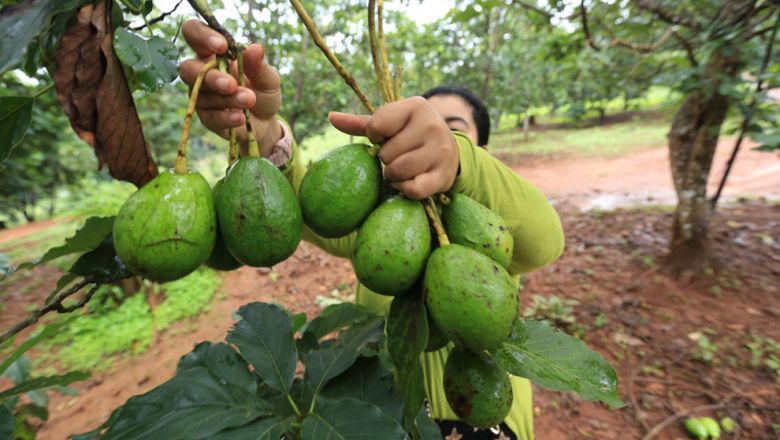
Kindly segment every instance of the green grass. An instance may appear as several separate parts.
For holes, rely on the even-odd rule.
[[[66,238],[73,235],[76,230],[82,223],[80,220],[72,220],[61,218],[56,224],[48,228],[29,235],[5,242],[0,245],[0,252],[4,252],[14,264],[39,258],[50,248],[63,244]]]
[[[634,120],[629,122],[589,128],[549,130],[530,132],[528,142],[524,141],[523,132],[496,133],[492,136],[489,147],[491,152],[498,153],[509,153],[513,152],[542,155],[546,154],[569,153],[584,157],[593,156],[614,157],[651,146],[661,145],[665,144],[669,125],[665,120]]]
[[[92,301],[90,312],[76,319],[52,339],[44,343],[45,351],[37,358],[46,365],[56,362],[60,370],[85,369],[104,371],[110,368],[116,355],[123,354],[137,355],[146,351],[152,340],[154,331],[162,331],[175,322],[192,318],[208,309],[215,294],[221,283],[219,276],[213,270],[201,269],[183,278],[160,286],[165,296],[164,301],[152,311],[148,304],[146,295],[143,290],[128,297],[118,305],[108,296],[109,289],[113,289],[114,295],[121,297],[121,289],[115,286],[103,286]],[[106,298],[106,304],[100,304],[100,298]]]

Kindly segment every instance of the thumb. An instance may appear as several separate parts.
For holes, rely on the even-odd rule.
[[[258,44],[251,44],[246,49],[244,55],[244,72],[251,85],[252,88],[266,93],[275,92],[280,88],[280,78],[276,70],[267,63],[264,58],[265,52],[264,48]]]
[[[337,112],[330,112],[328,115],[328,119],[333,126],[340,131],[347,134],[357,136],[366,136],[366,129],[371,117],[370,115],[359,115]]]

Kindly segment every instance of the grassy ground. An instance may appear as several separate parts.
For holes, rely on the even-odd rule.
[[[491,151],[496,153],[519,152],[542,155],[547,154],[566,153],[582,157],[597,156],[615,157],[650,146],[664,144],[669,127],[669,123],[664,119],[651,119],[639,118],[628,122],[588,128],[530,131],[528,141],[524,141],[524,134],[516,130],[496,133],[492,135],[489,147]]]

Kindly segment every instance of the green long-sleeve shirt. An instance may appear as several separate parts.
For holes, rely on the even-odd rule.
[[[508,271],[515,277],[553,261],[561,255],[564,245],[562,227],[557,214],[541,191],[492,156],[485,150],[474,146],[467,136],[458,132],[453,132],[458,145],[460,158],[460,172],[452,190],[465,194],[486,206],[501,216],[509,225],[514,241],[513,258]],[[443,391],[442,376],[445,362],[452,346],[448,346],[438,351],[424,354],[423,359],[426,391],[433,419],[454,420],[459,419],[448,405]],[[530,383],[524,378],[512,377],[514,400],[510,412],[505,421],[520,439],[533,439],[533,415]],[[304,226],[303,238],[337,257],[351,258],[357,233],[338,239],[324,239]],[[376,313],[384,314],[388,312],[392,297],[376,294],[359,283],[355,301]],[[292,157],[283,170],[297,192],[306,170],[301,162],[297,146],[293,141]]]

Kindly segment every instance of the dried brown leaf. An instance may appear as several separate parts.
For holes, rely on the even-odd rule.
[[[101,168],[106,164],[112,177],[131,182],[140,187],[157,175],[157,169],[143,134],[140,120],[120,62],[113,51],[110,17],[105,0],[94,5],[88,4],[79,11],[78,20],[63,33],[56,56],[56,68],[54,79],[58,94],[58,99],[78,136],[94,148]]]

